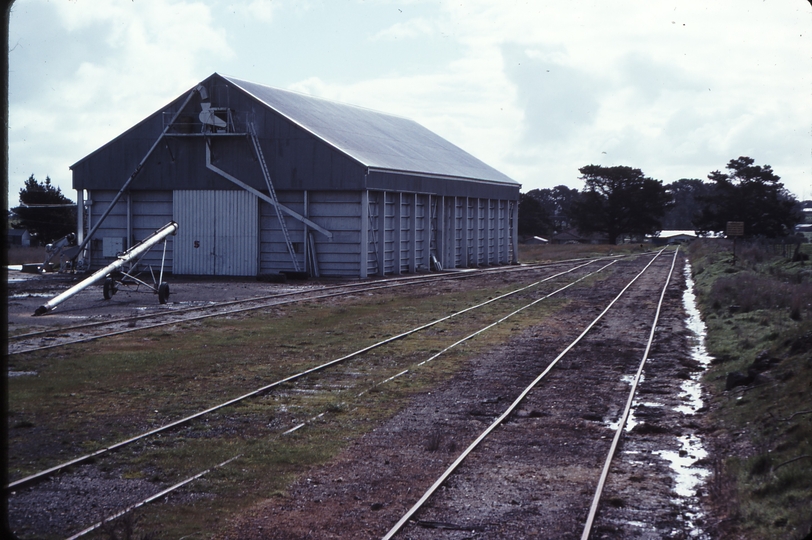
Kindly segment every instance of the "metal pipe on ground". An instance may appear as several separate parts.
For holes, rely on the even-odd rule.
[[[178,229],[178,224],[172,221],[158,230],[150,236],[128,250],[120,254],[114,262],[107,266],[97,271],[84,280],[37,308],[33,315],[38,316],[46,313],[52,310],[61,303],[98,281],[102,280],[111,273],[120,269],[127,263],[136,258],[170,235],[175,235]]]

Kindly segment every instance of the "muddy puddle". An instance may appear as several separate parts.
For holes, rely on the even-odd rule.
[[[680,506],[683,510],[683,518],[690,537],[700,539],[709,538],[700,525],[705,518],[696,496],[698,490],[710,475],[710,470],[697,464],[708,456],[701,439],[697,434],[690,433],[677,437],[681,448],[677,451],[665,451],[655,452],[662,458],[667,460],[674,475],[674,490]],[[691,377],[683,382],[680,391],[681,404],[675,409],[687,416],[697,415],[704,407],[700,378],[712,361],[705,346],[706,329],[697,305],[690,264],[685,265],[685,279],[686,285],[683,295],[683,305],[687,315],[686,326],[690,332],[691,348],[691,358],[701,364],[701,370],[694,372]]]

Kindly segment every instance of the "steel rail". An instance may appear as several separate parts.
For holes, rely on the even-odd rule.
[[[293,291],[253,297],[237,300],[219,302],[203,306],[195,306],[159,313],[151,313],[128,317],[63,326],[8,336],[8,341],[17,341],[101,326],[109,325],[179,314],[196,311],[210,310],[238,304],[296,295],[304,295],[312,292],[343,288],[356,287],[370,283],[377,283],[393,281],[397,279],[413,279],[412,283],[421,283],[420,279],[430,282],[434,280],[458,279],[462,276],[421,276],[419,277],[398,278],[359,283],[351,283],[339,285],[334,285],[306,290]]]
[[[373,284],[403,282],[410,284],[429,283],[433,281],[441,281],[463,279],[494,273],[508,273],[535,270],[567,264],[601,260],[609,258],[621,258],[619,256],[571,259],[547,263],[526,264],[517,266],[456,271],[439,274],[411,276],[404,276],[393,278],[373,279],[360,282],[331,285],[310,289],[265,295],[236,300],[220,302],[204,306],[196,306],[174,310],[168,313],[153,313],[107,320],[83,323],[11,335],[6,338],[9,340],[21,340],[95,327],[183,313],[210,309],[237,304],[302,294],[308,294],[312,292],[355,287],[363,287]]]
[[[273,382],[244,394],[195,413],[87,454],[62,463],[10,483],[4,487],[6,492],[33,484],[70,467],[80,464],[148,437],[174,428],[216,411],[264,393],[273,388],[323,370],[361,355],[380,347],[411,335],[468,312],[519,293],[533,287],[584,267],[596,261],[590,260],[577,266],[514,290],[419,326],[362,348],[343,356]]]
[[[394,380],[398,377],[424,365],[463,343],[479,335],[519,313],[567,289],[585,279],[604,270],[618,261],[614,260],[600,268],[582,276],[571,282],[533,301],[475,332],[461,339],[425,360],[415,364],[412,368],[405,370],[374,385],[373,389]],[[153,501],[170,492],[199,478],[214,468],[220,468],[244,454],[240,454],[212,468],[197,474],[163,491],[112,515],[104,520],[72,536],[67,540],[73,540],[99,527],[105,523],[112,521],[141,506]],[[326,410],[301,423],[277,435],[277,437],[288,435],[325,416]],[[356,399],[364,395],[368,390],[355,396]],[[524,289],[529,288],[537,284],[532,284]],[[547,281],[553,277],[543,280]]]
[[[82,337],[36,347],[6,352],[9,356],[51,349],[73,344],[88,342],[133,332],[192,321],[250,311],[281,305],[327,298],[351,294],[418,284],[471,278],[493,273],[504,273],[535,270],[552,266],[558,266],[580,260],[573,260],[565,263],[561,262],[542,265],[530,265],[517,268],[495,269],[457,273],[450,275],[423,277],[408,277],[376,280],[371,287],[368,282],[355,284],[335,285],[307,291],[294,291],[219,303],[215,305],[192,307],[165,313],[155,313],[57,328],[7,337],[9,341],[17,341],[101,326],[107,326],[152,318],[172,316],[196,311],[217,310],[227,306],[244,304],[297,295],[303,297],[285,302],[278,302],[222,311],[217,311],[199,316],[170,320],[144,326],[123,329],[112,332]],[[309,296],[313,293],[327,290],[344,289],[351,287],[360,287],[348,291],[324,295]],[[595,261],[605,258],[585,259]],[[376,285],[379,283],[388,283],[388,285]]]
[[[464,337],[438,352],[427,359],[415,364],[415,367],[420,367],[435,359],[461,344],[481,334],[525,310],[565,290],[583,280],[593,275],[602,271],[618,261],[613,261],[599,269],[584,275],[562,287],[527,304],[502,317],[494,322]],[[391,381],[410,372],[410,369],[406,369],[387,379],[373,386],[374,388]],[[370,390],[369,389],[359,394],[359,397]]]
[[[158,493],[140,501],[120,511],[69,537],[67,540],[74,540],[85,535],[110,522],[136,509],[162,497],[205,475],[214,470],[222,467],[232,462],[243,455],[240,454],[209,468],[167,488]]]
[[[630,413],[637,387],[650,352],[665,296],[667,289],[672,277],[679,250],[678,246],[674,253],[670,269],[661,293],[645,350],[632,383],[623,413],[605,461],[582,534],[581,540],[588,540],[599,505],[604,486],[608,476],[611,463]]]
[[[394,537],[406,523],[426,502],[457,468],[480,443],[497,427],[506,420],[525,398],[565,355],[581,341],[627,291],[648,269],[665,250],[660,250],[651,260],[618,294],[590,324],[582,331],[580,335],[565,348],[519,395],[505,411],[469,445],[422,496],[401,518],[387,533],[382,540],[388,540]]]
[[[370,286],[363,288],[326,294],[309,295],[314,291],[283,293],[275,297],[280,297],[300,294],[309,296],[289,300],[208,313],[198,316],[164,321],[144,326],[122,329],[111,332],[67,340],[56,343],[18,351],[8,352],[8,356],[50,349],[73,344],[89,342],[109,337],[176,324],[229,315],[300,302],[318,300],[358,293],[433,282],[469,278],[475,275],[467,274],[420,281],[416,280],[412,281]],[[225,303],[229,305],[239,305],[258,300],[255,298],[236,301]],[[118,321],[126,322],[144,317],[153,317],[157,315],[147,315],[130,318],[123,318]],[[218,306],[207,306],[200,308],[189,308],[190,310],[215,309],[225,304],[219,304]],[[51,331],[51,333],[65,333],[64,329]],[[113,324],[113,321],[104,321],[97,324]],[[335,286],[335,288],[344,288],[344,286]],[[268,298],[259,297],[263,300]],[[174,314],[178,312],[170,312]]]

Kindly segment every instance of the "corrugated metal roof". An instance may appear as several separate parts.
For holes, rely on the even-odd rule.
[[[412,120],[355,106],[340,103],[224,76],[230,82],[321,139],[369,168],[423,174],[465,178],[505,184],[518,185],[515,181]]]

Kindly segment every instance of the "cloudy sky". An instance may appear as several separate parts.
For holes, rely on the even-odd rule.
[[[9,34],[9,204],[17,204],[20,186],[32,173],[41,181],[47,176],[74,200],[69,166],[215,72],[412,118],[523,184],[522,191],[559,185],[583,188],[577,169],[589,164],[632,166],[665,183],[684,178],[706,178],[709,172],[723,168],[730,159],[745,155],[771,167],[798,198],[812,198],[812,7],[808,0],[234,0],[17,0],[12,7]]]

